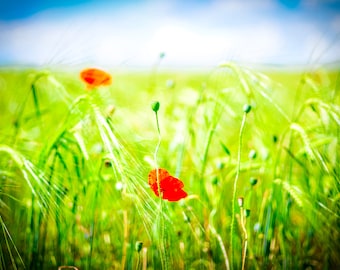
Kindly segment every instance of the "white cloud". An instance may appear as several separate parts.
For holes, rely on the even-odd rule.
[[[312,24],[296,17],[288,18],[264,16],[255,10],[260,8],[268,10],[276,6],[273,1],[247,1],[247,5],[242,5],[237,1],[226,2],[219,0],[210,5],[187,11],[176,10],[176,5],[169,2],[165,5],[152,1],[136,7],[131,6],[115,10],[105,9],[97,10],[91,9],[75,15],[63,17],[54,14],[50,11],[43,12],[29,19],[0,26],[1,36],[0,50],[6,57],[11,58],[18,62],[33,64],[80,64],[92,63],[100,65],[119,66],[141,66],[150,67],[155,61],[160,52],[167,53],[163,64],[171,66],[213,66],[224,60],[236,60],[259,63],[306,63],[313,52],[313,46],[319,50],[313,53],[320,54],[332,43],[316,22]],[[327,60],[339,57],[339,48],[326,51],[327,57],[322,58]],[[335,17],[330,32],[339,31],[339,17]]]

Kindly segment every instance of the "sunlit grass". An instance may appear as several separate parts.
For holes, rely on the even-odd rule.
[[[0,183],[1,269],[68,269],[150,269],[302,269],[310,267],[314,269],[332,269],[340,265],[338,254],[339,247],[340,183],[339,167],[340,101],[338,72],[320,70],[298,73],[260,73],[231,63],[227,63],[207,73],[113,73],[113,85],[89,90],[82,83],[77,72],[26,70],[2,70],[0,74]],[[188,197],[178,202],[169,202],[156,197],[148,185],[148,172],[157,167],[166,168],[170,173],[184,182]],[[156,120],[150,105],[155,101],[161,102]]]

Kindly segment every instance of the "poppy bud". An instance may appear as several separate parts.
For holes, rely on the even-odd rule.
[[[250,183],[252,186],[256,185],[258,180],[256,178],[252,177],[250,179]]]
[[[251,159],[255,159],[257,155],[256,150],[253,149],[249,152],[248,157]]]
[[[214,185],[217,185],[219,181],[218,177],[214,177],[211,182],[213,186]]]
[[[104,162],[104,166],[107,168],[113,167],[112,166],[112,164],[110,160],[106,159]]]
[[[158,112],[158,111],[160,107],[160,103],[157,101],[156,101],[152,103],[151,106],[151,107],[154,112]]]
[[[226,165],[222,162],[219,162],[217,165],[217,169],[222,170],[225,166]]]
[[[171,89],[175,87],[175,84],[174,80],[169,79],[169,80],[166,81],[166,87],[169,89]]]
[[[244,211],[244,215],[245,217],[249,217],[250,215],[250,209],[245,209]]]
[[[278,138],[277,135],[273,135],[273,137],[272,138],[274,143],[277,143],[278,142]]]
[[[139,241],[138,240],[135,244],[135,250],[139,253],[141,250],[143,246],[143,242]]]
[[[244,198],[243,197],[239,197],[237,201],[238,201],[238,203],[239,207],[243,207],[244,202]]]
[[[108,116],[112,116],[116,109],[116,107],[115,106],[111,104],[112,105],[110,105],[106,108],[106,112]]]
[[[260,232],[261,228],[261,226],[259,222],[257,222],[256,224],[255,222],[254,228],[254,232]]]
[[[251,109],[251,105],[247,104],[246,103],[243,107],[243,111],[246,113],[249,113]]]

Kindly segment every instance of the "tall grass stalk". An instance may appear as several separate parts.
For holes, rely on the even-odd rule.
[[[5,241],[5,246],[7,247],[7,251],[10,257],[11,263],[11,265],[15,270],[19,268],[17,268],[17,261],[16,259],[18,258],[21,265],[25,270],[25,265],[17,248],[12,238],[10,233],[7,228],[5,223],[0,214],[0,225],[2,229],[2,234]],[[8,265],[4,265],[6,264],[4,258],[3,249],[1,249],[0,252],[0,269],[7,269]],[[11,250],[13,246],[14,251],[14,255]]]
[[[217,239],[223,255],[225,262],[225,266],[227,270],[231,269],[230,268],[229,258],[228,257],[227,252],[223,243],[223,241],[221,235],[217,233],[217,232],[212,222],[213,222],[212,219],[216,212],[215,208],[210,214],[209,221],[209,228],[212,233]]]

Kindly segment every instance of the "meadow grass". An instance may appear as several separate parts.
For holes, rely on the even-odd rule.
[[[88,91],[79,78],[79,73],[43,70],[1,69],[0,74],[0,226],[1,241],[0,269],[294,269],[334,269],[340,266],[339,252],[340,200],[340,115],[339,72],[319,69],[306,72],[260,72],[226,62],[212,71],[197,73],[175,72],[113,72],[113,85]],[[148,172],[157,167],[166,168],[170,173],[184,182],[188,197],[178,202],[168,202],[155,196],[148,185]],[[160,103],[159,111],[154,110],[155,101]]]

